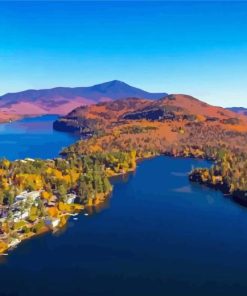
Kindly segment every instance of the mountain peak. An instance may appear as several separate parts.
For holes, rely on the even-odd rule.
[[[102,91],[112,88],[121,88],[125,87],[128,88],[132,88],[132,87],[124,82],[117,80],[114,80],[110,81],[98,84],[92,86],[92,88],[96,89],[100,91]]]
[[[122,81],[118,80],[113,80],[108,82],[107,82],[104,84],[115,85],[121,85],[130,86],[128,84]]]
[[[167,95],[166,93],[151,93],[135,87],[131,86],[124,82],[117,80],[113,80],[107,82],[86,87],[58,87],[50,89],[32,90],[28,90],[16,93],[10,93],[0,97],[0,109],[17,114],[23,114],[23,112],[29,115],[38,110],[40,114],[47,114],[51,113],[56,114],[65,114],[77,107],[84,105],[94,104],[95,103],[105,101],[121,99],[129,97],[132,97],[148,99],[159,99]]]

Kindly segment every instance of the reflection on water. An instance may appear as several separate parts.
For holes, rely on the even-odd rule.
[[[103,202],[97,205],[90,207],[86,207],[84,211],[84,215],[87,216],[92,216],[92,215],[100,213],[100,212],[105,210],[109,208],[110,208],[110,203],[111,195],[109,195]]]

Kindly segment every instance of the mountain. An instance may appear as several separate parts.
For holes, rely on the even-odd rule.
[[[149,99],[158,99],[167,95],[166,93],[151,93],[135,87],[133,87],[123,82],[116,80],[107,82],[88,87],[76,87],[72,88],[68,87],[58,87],[50,89],[34,90],[28,90],[20,92],[6,94],[0,97],[0,111],[2,111],[14,114],[30,115],[41,114],[58,114],[62,115],[66,114],[77,107],[83,105],[89,105],[104,101],[110,101],[129,97],[133,97]]]
[[[247,121],[245,117],[220,107],[212,106],[188,95],[175,94],[166,96],[158,100],[152,101],[146,99],[130,98],[119,100],[112,102],[104,102],[93,105],[79,107],[69,113],[68,115],[61,118],[54,123],[54,128],[58,130],[73,132],[79,132],[84,135],[89,135],[110,126],[116,126],[127,123],[133,120],[137,120],[165,122],[169,122],[176,123],[182,126],[187,123],[193,123],[202,122],[206,124],[214,123],[232,129],[240,129],[242,125],[245,126]]]
[[[247,116],[247,108],[239,107],[232,107],[230,108],[226,108],[229,110],[233,112]]]

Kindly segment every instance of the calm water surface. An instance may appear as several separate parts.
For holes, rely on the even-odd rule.
[[[0,156],[5,157],[11,160],[19,159],[27,157],[36,158],[52,158],[57,157],[62,148],[74,143],[79,138],[72,134],[60,132],[53,130],[52,125],[53,121],[55,121],[57,117],[56,115],[48,115],[44,116],[31,118],[27,118],[10,123],[0,124]]]
[[[247,283],[247,210],[223,197],[221,193],[198,185],[190,184],[186,175],[192,166],[209,166],[206,162],[188,159],[174,159],[166,157],[158,157],[140,163],[136,172],[125,178],[114,179],[114,193],[101,209],[95,209],[94,214],[87,216],[80,214],[77,221],[71,219],[66,228],[58,234],[46,234],[23,243],[6,257],[1,258],[0,270],[1,278],[0,291],[6,295],[97,295],[102,296],[121,295],[126,296],[149,295],[246,295]]]

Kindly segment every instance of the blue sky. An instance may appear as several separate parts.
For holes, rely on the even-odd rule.
[[[196,2],[176,1],[166,2],[122,2],[118,1],[114,2],[81,2],[19,1],[17,2],[0,2],[0,94],[32,88],[38,89],[59,86],[85,86],[116,79],[150,91],[165,91],[171,93],[187,93],[215,105],[230,106],[247,106],[247,2]]]

